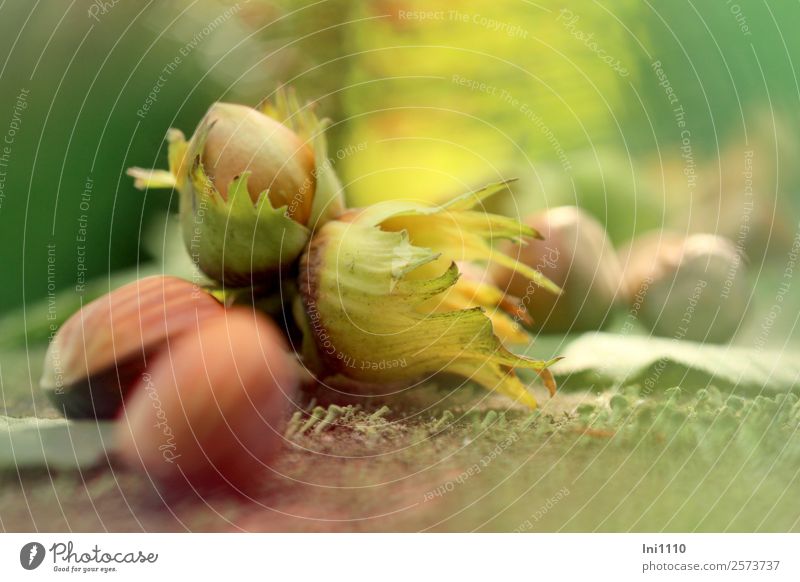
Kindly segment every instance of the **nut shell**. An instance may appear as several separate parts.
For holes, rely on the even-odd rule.
[[[63,324],[48,347],[40,386],[57,408],[70,418],[110,418],[116,415],[125,396],[149,365],[149,358],[168,338],[197,328],[199,322],[224,310],[216,299],[190,282],[174,277],[153,276],[130,283],[86,305]]]
[[[118,450],[123,463],[134,468],[142,468],[156,481],[169,488],[180,489],[187,485],[198,487],[226,484],[238,489],[247,488],[258,481],[255,477],[273,458],[280,448],[287,410],[299,386],[298,372],[279,331],[267,318],[246,308],[236,308],[202,322],[197,333],[187,334],[170,341],[128,402],[118,427]]]
[[[600,329],[609,321],[611,314],[622,301],[623,293],[620,287],[622,272],[614,247],[602,225],[590,215],[575,206],[564,206],[533,214],[524,221],[543,236],[544,240],[532,240],[523,246],[507,243],[502,251],[540,272],[562,288],[563,292],[559,297],[538,287],[521,275],[503,267],[496,267],[492,272],[498,287],[519,298],[533,319],[532,329],[548,332],[582,331]]]
[[[744,260],[730,239],[709,234],[696,234],[684,237],[676,233],[657,231],[638,238],[620,253],[625,268],[624,282],[632,302],[632,311],[636,313],[640,322],[655,335],[699,342],[723,343],[732,338],[744,317],[749,298],[750,288],[747,278]]]
[[[205,139],[201,157],[205,169],[223,198],[227,199],[228,187],[234,179],[247,171],[251,172],[247,187],[252,199],[255,203],[262,192],[269,191],[269,200],[276,209],[287,205],[290,217],[301,224],[307,224],[310,216],[315,188],[315,161],[313,148],[285,125],[253,108],[238,104],[216,103],[208,110],[192,140]]]

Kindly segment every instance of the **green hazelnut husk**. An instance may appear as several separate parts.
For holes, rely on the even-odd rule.
[[[552,393],[556,387],[547,368],[556,360],[537,360],[513,354],[502,343],[501,309],[509,309],[502,316],[512,320],[514,304],[500,301],[501,292],[488,282],[462,280],[456,260],[475,262],[500,262],[513,266],[515,262],[495,250],[490,243],[492,237],[514,238],[537,235],[534,230],[507,218],[473,210],[483,197],[499,188],[489,188],[437,207],[395,201],[349,211],[316,231],[300,261],[299,296],[294,309],[304,331],[303,362],[325,383],[347,380],[347,388],[369,395],[384,395],[413,385],[442,372],[464,377],[487,389],[499,392],[533,409],[537,400],[515,374],[514,368],[527,368],[539,373]],[[559,287],[520,263],[518,267],[545,288],[557,293]]]
[[[267,103],[258,109],[236,104],[214,103],[200,122],[193,136],[187,141],[181,131],[169,131],[169,171],[132,168],[128,171],[140,188],[171,187],[178,191],[183,238],[192,260],[209,278],[231,286],[256,286],[273,279],[276,273],[295,263],[310,237],[311,230],[343,211],[341,187],[328,156],[324,132],[327,122],[318,120],[310,109],[299,105],[293,95],[278,91],[274,104]]]

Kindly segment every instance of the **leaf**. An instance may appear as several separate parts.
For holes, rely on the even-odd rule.
[[[568,346],[564,354],[564,359],[551,368],[561,388],[600,388],[638,384],[646,391],[679,386],[684,389],[695,390],[713,385],[720,389],[749,394],[771,394],[796,391],[800,380],[800,353],[759,350],[733,346],[713,345],[670,339],[596,332],[582,335]]]
[[[65,470],[89,467],[105,462],[107,453],[112,448],[114,423],[109,421],[68,421],[63,419],[15,418],[0,415],[0,470],[42,468],[46,469]]]

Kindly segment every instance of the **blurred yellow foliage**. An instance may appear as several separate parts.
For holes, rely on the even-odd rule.
[[[621,22],[630,22],[638,4],[630,0],[619,0],[611,10],[589,1],[565,4],[549,0],[533,3],[475,1],[465,2],[406,0],[385,0],[361,5],[352,18],[370,19],[346,40],[353,62],[342,85],[342,103],[347,126],[344,142],[368,144],[357,156],[345,158],[340,167],[352,205],[361,205],[379,200],[406,198],[440,201],[475,185],[532,172],[538,160],[556,161],[564,172],[570,172],[570,151],[595,146],[614,136],[623,92],[636,78],[633,46],[637,41]]]

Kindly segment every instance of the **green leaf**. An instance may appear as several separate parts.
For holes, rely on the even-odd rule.
[[[60,470],[67,470],[95,466],[106,461],[106,456],[112,447],[114,423],[109,421],[69,421],[61,419],[15,418],[0,415],[0,470],[32,469],[36,468]]]
[[[559,381],[560,388],[601,388],[639,384],[644,390],[661,389],[677,386],[690,390],[697,390],[713,385],[720,389],[749,394],[772,394],[797,391],[800,378],[800,354],[793,352],[775,352],[731,346],[710,345],[678,340],[597,332],[582,335],[568,346],[564,353],[564,359],[550,369]]]

